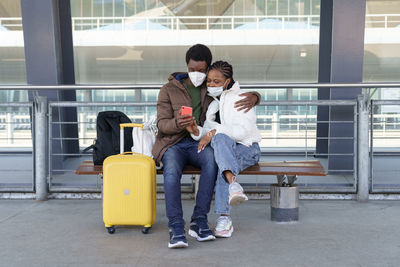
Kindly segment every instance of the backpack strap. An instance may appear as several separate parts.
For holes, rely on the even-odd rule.
[[[87,147],[82,151],[83,153],[89,151],[89,150],[94,148],[94,145],[93,144],[91,145],[88,147]]]

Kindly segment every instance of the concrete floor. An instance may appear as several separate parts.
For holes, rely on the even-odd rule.
[[[189,245],[187,249],[172,250],[167,248],[168,238],[167,223],[163,201],[158,201],[157,220],[149,235],[143,235],[140,231],[140,227],[119,227],[114,235],[108,235],[102,223],[101,200],[51,200],[44,202],[29,200],[0,200],[0,266],[182,266],[344,266],[400,266],[400,201],[371,201],[365,204],[353,201],[300,201],[300,222],[292,224],[278,224],[270,221],[269,201],[250,201],[234,208],[232,212],[235,230],[232,238],[201,243],[188,236]],[[192,211],[193,200],[183,201],[185,219],[189,220]],[[210,222],[213,227],[217,215],[210,214]]]

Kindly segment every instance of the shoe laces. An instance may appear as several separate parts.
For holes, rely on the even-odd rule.
[[[183,226],[181,227],[175,227],[172,229],[169,230],[171,231],[174,238],[178,237],[185,236],[185,231]]]
[[[216,228],[224,228],[228,225],[230,220],[229,216],[220,216],[217,220],[217,224]]]
[[[209,228],[208,224],[206,220],[199,220],[197,221],[196,222],[197,226],[199,227],[200,231],[209,230]]]
[[[233,183],[229,185],[229,191],[230,193],[243,192],[243,189],[239,183],[235,181],[234,183],[233,181]]]

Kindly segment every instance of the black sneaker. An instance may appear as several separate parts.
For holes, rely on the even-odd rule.
[[[196,238],[199,242],[206,241],[215,240],[216,238],[212,232],[209,228],[206,220],[198,220],[190,223],[190,226],[189,235]]]
[[[187,239],[186,238],[184,229],[180,227],[176,227],[175,229],[169,229],[170,239],[169,243],[168,244],[168,248],[183,248],[188,247]]]

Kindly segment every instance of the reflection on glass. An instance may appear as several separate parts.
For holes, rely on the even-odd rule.
[[[364,64],[364,81],[399,81],[400,77],[400,1],[395,0],[389,1],[367,0],[366,7],[366,18],[365,41]]]
[[[216,1],[206,0],[190,1],[162,0],[157,1],[131,0],[97,1],[71,0],[76,77],[77,83],[106,83],[161,84],[166,82],[169,74],[178,71],[186,71],[185,54],[188,48],[196,43],[203,43],[210,47],[214,60],[225,60],[233,64],[235,80],[245,83],[280,82],[317,82],[320,0],[228,0]],[[307,114],[310,125],[316,113],[315,107],[303,106],[257,106],[259,128],[269,131],[276,126],[271,125],[273,115],[280,121],[281,134],[293,132],[297,133],[304,132],[304,120],[303,115]],[[156,102],[158,90],[136,90],[117,93],[110,91],[79,92],[78,98],[87,101],[137,101]],[[260,91],[263,100],[269,101],[296,100],[316,100],[316,90],[302,89],[272,89]],[[120,111],[125,111],[136,121],[146,120],[155,113],[155,107],[121,107]],[[279,141],[274,146],[299,146],[294,139]],[[314,132],[315,126],[307,129]]]
[[[26,76],[25,63],[23,37],[20,1],[0,1],[0,84],[26,84]]]
[[[0,84],[26,84],[26,75],[21,13],[20,1],[0,1]],[[31,117],[29,108],[22,108],[12,107],[12,103],[17,102],[24,102],[28,101],[28,96],[26,91],[15,90],[0,90],[0,103],[10,103],[10,107],[0,107],[0,147],[5,147],[8,149],[18,147],[32,147],[31,132]]]
[[[366,18],[364,64],[364,81],[377,81],[381,82],[400,81],[400,1],[389,1],[367,0],[366,7]],[[375,104],[371,106],[371,125],[370,130],[372,135],[371,146],[370,150],[372,157],[371,163],[372,167],[372,188],[373,192],[381,192],[389,188],[397,192],[399,187],[398,181],[393,179],[399,171],[398,164],[398,153],[400,146],[400,88],[375,88],[370,90],[373,99],[380,100],[388,100],[392,101],[392,105],[387,105]]]
[[[317,81],[319,26],[319,9],[320,1],[312,0],[235,0],[213,1],[209,0],[195,1],[176,1],[166,0],[154,1],[124,0],[97,1],[71,0],[74,33],[75,61],[77,83],[164,83],[171,72],[186,70],[184,56],[187,49],[195,43],[204,43],[212,49],[214,59],[224,59],[233,64],[236,78],[242,82]]]
[[[365,42],[364,65],[364,81],[378,81],[387,82],[400,80],[400,1],[387,1],[367,0],[366,17]],[[397,131],[396,126],[400,110],[396,105],[376,105],[373,110],[374,114],[374,125],[375,145],[379,147],[393,147],[393,143],[389,145],[387,141],[383,140],[381,135],[385,136],[385,134],[391,131],[392,138],[395,131]],[[377,88],[371,90],[373,99],[382,100],[400,100],[400,88]]]

